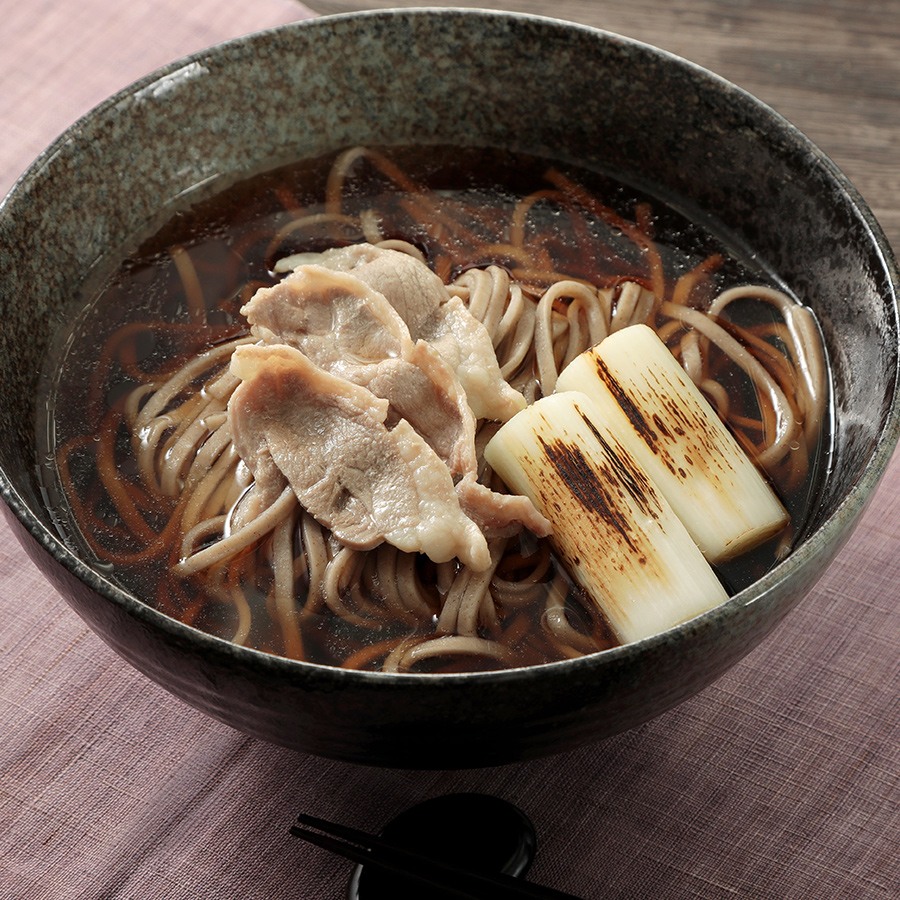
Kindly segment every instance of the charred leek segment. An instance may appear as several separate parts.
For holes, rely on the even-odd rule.
[[[709,562],[715,564],[747,551],[779,532],[787,524],[788,514],[769,485],[689,377],[652,329],[641,324],[618,331],[572,361],[558,378],[556,391],[585,391],[595,402],[593,421],[607,423],[666,498]]]
[[[485,458],[512,491],[528,496],[554,526],[551,538],[566,567],[602,610],[623,643],[643,639],[695,616],[727,600],[727,593],[674,512],[618,436],[616,429],[604,424],[602,414],[589,397],[576,391],[544,397],[509,420],[486,446]]]

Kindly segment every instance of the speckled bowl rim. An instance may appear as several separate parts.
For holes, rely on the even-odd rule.
[[[815,561],[819,550],[847,539],[853,523],[871,499],[891,459],[900,436],[900,358],[894,368],[893,395],[875,445],[862,474],[836,508],[789,556],[752,584],[712,610],[654,636],[583,657],[497,671],[430,674],[377,672],[345,669],[286,658],[244,647],[201,631],[165,615],[105,578],[80,558],[34,515],[1,468],[0,495],[39,545],[82,582],[133,617],[183,643],[187,643],[208,654],[263,672],[275,672],[301,680],[311,673],[333,679],[336,684],[415,685],[432,688],[444,681],[498,684],[541,678],[543,673],[576,672],[613,665],[667,644],[688,642],[694,633],[726,624],[738,610],[758,602],[796,571]],[[84,114],[49,145],[19,177],[0,205],[0,216],[11,201],[52,162],[60,148],[76,139],[97,115],[189,67],[200,65],[230,48],[264,41],[267,35],[288,30],[328,27],[331,21],[396,16],[448,16],[504,18],[549,24],[640,49],[685,72],[768,118],[794,146],[802,146],[844,196],[848,204],[866,225],[871,246],[876,252],[890,283],[894,334],[900,344],[900,276],[894,254],[866,201],[834,162],[786,118],[752,94],[706,68],[653,45],[609,31],[548,16],[470,8],[424,7],[380,10],[325,16],[292,22],[225,41],[179,59],[157,69],[120,90]]]

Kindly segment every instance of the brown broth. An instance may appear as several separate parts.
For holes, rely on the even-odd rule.
[[[93,445],[113,426],[116,464],[122,480],[133,485],[137,474],[126,434],[106,421],[144,374],[170,370],[175,362],[245,330],[238,309],[256,287],[275,283],[274,262],[285,255],[361,240],[359,233],[329,227],[280,233],[299,211],[323,212],[323,189],[333,157],[288,165],[218,189],[210,196],[185,198],[167,214],[165,224],[118,258],[104,261],[81,300],[83,310],[59,343],[65,353],[54,369],[43,403],[41,474],[62,535],[84,555],[95,559],[89,536],[100,527],[114,538],[112,549],[121,554],[139,552],[147,543],[127,530],[99,484]],[[453,148],[392,148],[390,157],[404,173],[438,199],[439,207],[466,227],[440,236],[409,216],[415,199],[377,171],[353,179],[343,201],[343,212],[377,208],[382,234],[414,243],[446,280],[473,266],[510,264],[510,259],[471,248],[506,241],[505,229],[516,200],[547,187],[547,170],[562,171],[626,222],[641,221],[658,249],[668,283],[718,253],[722,260],[698,289],[699,303],[730,284],[751,282],[778,286],[773,278],[707,223],[688,219],[674,207],[599,173],[496,151]],[[647,280],[646,252],[610,217],[573,218],[555,202],[536,202],[529,220],[558,271],[602,286],[628,278]],[[97,559],[114,582],[167,613],[211,634],[228,637],[235,629],[235,610],[210,599],[195,581],[173,578],[166,555],[126,565]],[[312,662],[336,665],[371,644],[433,629],[433,617],[418,624],[394,618],[373,629],[357,627],[325,611],[309,617],[303,628],[305,657]],[[517,610],[499,611],[515,665],[533,665],[561,657],[540,624],[546,613],[543,599]],[[793,540],[803,532],[819,480],[828,430],[824,422],[821,439],[812,451],[807,478],[790,490],[774,484],[791,515]],[[616,643],[594,605],[569,580],[566,606],[568,619],[599,651]],[[731,594],[745,588],[775,564],[780,540],[776,540],[716,570]],[[192,325],[181,280],[168,250],[185,247],[198,273],[209,314],[207,325]],[[286,652],[266,608],[267,575],[248,598],[255,615],[247,644],[275,654]],[[736,410],[753,407],[753,393],[739,373],[726,372]],[[126,345],[109,343],[131,322],[169,323]],[[78,496],[67,496],[59,475],[60,448],[82,441],[66,458]],[[144,516],[155,530],[161,530],[175,503],[163,500]],[[770,314],[769,307],[746,302],[737,312],[751,326]],[[416,564],[421,584],[434,581],[433,566],[424,558]],[[456,670],[459,661],[426,664],[422,670]],[[512,551],[532,552],[534,541],[527,538]],[[442,601],[436,588],[431,591],[435,616]],[[465,658],[463,668],[494,665]]]

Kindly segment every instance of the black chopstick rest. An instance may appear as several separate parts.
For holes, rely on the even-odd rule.
[[[523,880],[536,854],[537,844],[536,830],[528,816],[514,804],[495,795],[471,792],[456,792],[426,799],[398,813],[378,833],[382,839],[412,852],[453,864],[463,861],[466,869],[481,873],[503,873]],[[420,883],[378,867],[359,864],[354,870],[347,890],[347,900],[422,900]]]
[[[306,828],[291,827],[291,834],[364,865],[380,867],[404,877],[417,880],[441,897],[475,900],[580,900],[573,895],[522,880],[502,873],[490,874],[468,870],[419,853],[412,852],[374,835],[316,817],[300,814],[297,821]]]

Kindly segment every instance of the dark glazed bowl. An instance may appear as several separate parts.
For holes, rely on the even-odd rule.
[[[880,230],[860,197],[832,163],[794,128],[758,101],[712,74],[661,51],[600,31],[546,19],[477,11],[388,11],[311,21],[240,39],[171,65],[110,99],[70,129],[33,164],[0,208],[0,428],[0,482],[9,520],[28,554],[82,618],[130,663],[182,699],[243,731],[302,751],[368,764],[420,767],[464,767],[497,764],[569,749],[637,725],[702,689],[756,645],[807,592],[852,531],[897,442],[898,311],[896,266]],[[38,482],[35,429],[38,380],[53,333],[73,314],[72,300],[96,260],[144,230],[175,197],[204,182],[355,144],[461,143],[504,147],[598,167],[711,217],[818,313],[833,366],[835,427],[830,469],[805,540],[784,563],[716,610],[652,639],[577,660],[495,674],[391,675],[342,671],[277,658],[228,644],[170,620],[121,590],[76,557],[57,535]]]

